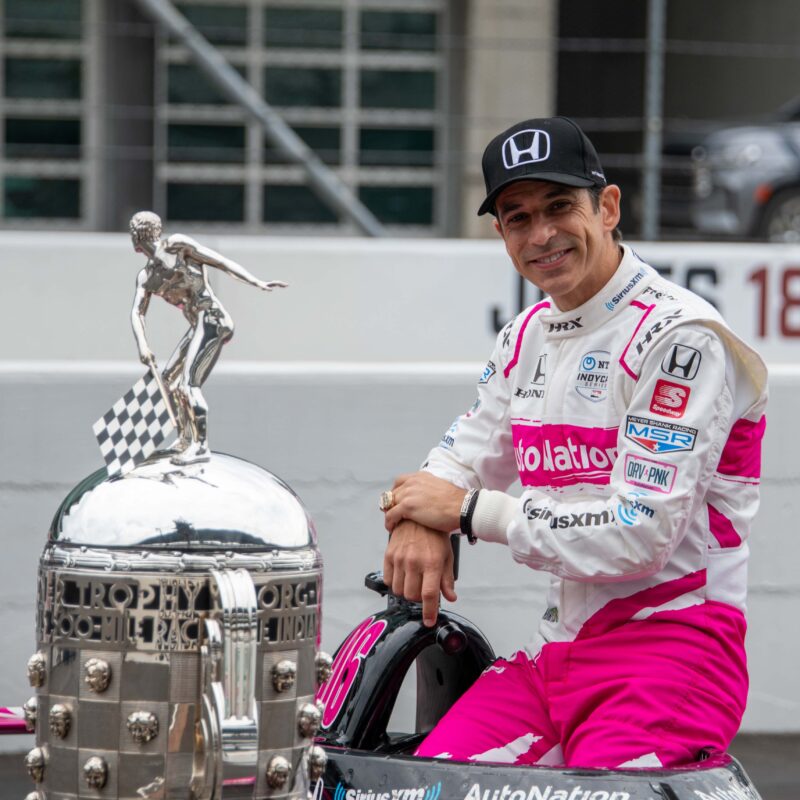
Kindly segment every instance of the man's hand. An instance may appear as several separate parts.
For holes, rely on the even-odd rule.
[[[410,520],[437,531],[449,532],[460,529],[460,512],[466,490],[424,471],[414,473],[400,475],[395,481],[392,491],[394,504],[385,514],[385,526],[390,533],[404,520]]]
[[[440,591],[448,601],[454,602],[457,598],[454,587],[453,554],[449,534],[434,530],[410,521],[402,521],[395,527],[385,551],[383,571],[384,581],[394,593],[414,602],[422,601],[423,611],[423,623],[430,628],[435,624],[438,613]]]

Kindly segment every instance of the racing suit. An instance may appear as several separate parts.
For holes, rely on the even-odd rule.
[[[703,749],[724,751],[738,728],[746,702],[745,607],[749,528],[757,507],[767,374],[760,356],[733,334],[711,304],[661,277],[625,245],[619,268],[605,287],[581,307],[563,313],[547,298],[522,312],[502,330],[478,386],[478,399],[470,411],[458,418],[429,455],[424,469],[461,487],[480,489],[472,527],[478,539],[507,544],[515,561],[552,574],[546,608],[535,643],[509,660],[496,662],[440,722],[418,751],[421,756],[575,766],[670,765],[695,760]],[[524,491],[518,499],[504,492],[518,475]]]

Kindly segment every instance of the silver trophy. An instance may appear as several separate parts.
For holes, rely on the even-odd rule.
[[[28,677],[36,693],[24,706],[25,723],[36,730],[36,745],[24,759],[37,800],[71,800],[86,797],[212,800],[223,798],[307,798],[324,770],[325,752],[312,744],[322,713],[313,700],[318,681],[326,679],[330,658],[317,652],[320,613],[321,563],[313,523],[298,497],[282,480],[254,464],[207,450],[207,408],[200,389],[232,331],[232,322],[208,286],[204,266],[211,265],[265,290],[286,284],[262,282],[231,261],[179,234],[161,242],[159,219],[146,211],[132,218],[134,245],[149,256],[139,277],[132,318],[139,352],[155,390],[123,403],[124,411],[102,417],[100,429],[113,435],[98,436],[107,466],[80,482],[57,510],[38,569],[37,651],[28,662]],[[143,317],[152,294],[180,307],[191,325],[163,372],[159,372],[144,335]],[[168,429],[173,416],[178,439],[174,447],[158,449],[158,425]]]

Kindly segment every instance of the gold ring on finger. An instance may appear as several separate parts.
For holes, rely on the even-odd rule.
[[[392,490],[388,490],[381,493],[379,503],[379,507],[383,512],[390,510],[394,505],[394,496]]]

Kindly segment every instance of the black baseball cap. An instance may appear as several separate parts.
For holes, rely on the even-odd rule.
[[[491,140],[483,153],[482,166],[487,194],[478,211],[478,215],[495,212],[494,206],[497,195],[507,186],[520,180],[539,180],[585,188],[608,185],[594,146],[575,122],[565,116],[526,120],[516,124]]]

